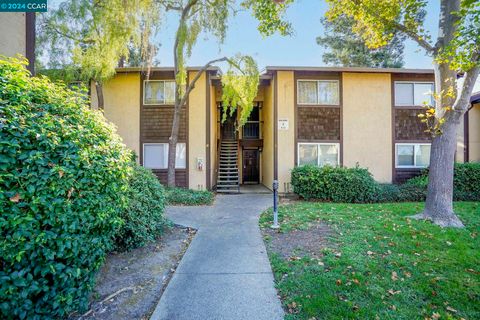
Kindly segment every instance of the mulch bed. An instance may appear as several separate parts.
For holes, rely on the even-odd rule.
[[[82,315],[72,315],[70,319],[90,319],[115,320],[148,319],[152,313],[162,294],[195,233],[193,229],[175,226],[169,230],[156,242],[128,252],[110,254],[107,258],[97,277],[96,286],[92,298],[91,309]]]

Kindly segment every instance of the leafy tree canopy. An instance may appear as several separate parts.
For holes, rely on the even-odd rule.
[[[391,40],[384,46],[374,49],[368,48],[361,36],[352,31],[352,27],[355,23],[354,19],[342,15],[333,20],[322,18],[321,21],[324,28],[324,36],[317,37],[317,43],[329,50],[323,54],[323,59],[324,63],[329,64],[354,67],[401,68],[404,63],[403,59],[404,55],[404,43],[406,36],[396,31]]]
[[[132,46],[138,46],[149,37],[142,37],[142,33],[148,33],[153,23],[158,21],[153,14],[155,3],[151,0],[69,0],[61,3],[57,9],[40,16],[39,31],[39,40],[40,52],[49,52],[44,58],[48,61],[45,67],[52,69],[76,70],[78,79],[89,81],[93,79],[100,83],[112,77],[121,57],[128,57]]]

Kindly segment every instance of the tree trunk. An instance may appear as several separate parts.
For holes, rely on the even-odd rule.
[[[103,90],[103,86],[100,82],[96,81],[95,84],[97,96],[98,106],[99,111],[104,109],[104,101]]]
[[[444,124],[442,128],[442,134],[435,136],[432,142],[427,197],[424,211],[421,217],[443,227],[463,227],[463,224],[453,211],[453,183],[454,161],[456,145],[456,132],[459,124],[459,120],[455,114],[451,114],[449,118]]]
[[[168,162],[168,170],[167,187],[175,187],[176,182],[175,181],[175,169],[176,151],[176,147],[178,139],[178,135],[180,124],[180,114],[182,106],[176,104],[175,106],[173,119],[172,126],[171,136],[169,138]]]

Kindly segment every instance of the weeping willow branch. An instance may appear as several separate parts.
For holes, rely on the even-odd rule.
[[[223,104],[223,110],[222,121],[225,121],[228,114],[231,116],[235,110],[240,109],[239,127],[243,126],[246,122],[254,106],[254,100],[258,93],[259,77],[259,72],[255,60],[249,56],[238,56],[235,58],[228,60],[230,67],[226,74],[222,76],[222,86],[223,92],[222,96]]]

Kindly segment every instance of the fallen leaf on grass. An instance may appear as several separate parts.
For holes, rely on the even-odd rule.
[[[393,281],[397,281],[398,279],[398,277],[397,272],[393,271],[391,277],[391,278]]]
[[[436,319],[435,320],[440,318],[442,316],[438,313],[434,312],[432,315],[432,319]]]
[[[342,280],[341,279],[337,279],[336,282],[337,285],[341,285],[342,284]]]
[[[394,291],[396,290],[390,289],[387,291],[390,295],[394,296],[392,295],[400,294],[401,292],[400,290]]]
[[[447,306],[446,309],[447,310],[451,312],[457,313],[457,310],[449,306]]]
[[[375,253],[371,251],[367,251],[368,256],[369,255],[373,255]]]

